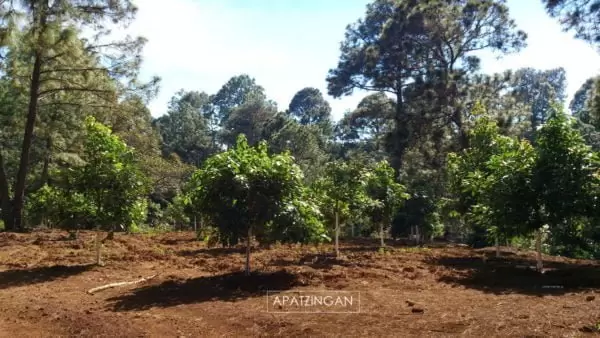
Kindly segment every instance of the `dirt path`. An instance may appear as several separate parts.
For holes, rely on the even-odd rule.
[[[0,337],[90,336],[117,337],[330,336],[407,337],[411,336],[534,337],[566,337],[593,336],[592,326],[600,322],[600,267],[589,262],[546,257],[549,270],[543,276],[516,266],[534,264],[531,254],[505,252],[502,259],[494,261],[492,253],[461,248],[393,248],[386,254],[378,254],[369,241],[345,243],[343,249],[347,256],[345,260],[335,260],[328,255],[330,246],[314,247],[281,246],[270,250],[256,250],[251,260],[256,272],[251,278],[241,275],[244,258],[242,249],[206,248],[188,232],[153,236],[119,235],[105,245],[106,267],[93,267],[93,235],[84,232],[78,241],[62,240],[63,233],[51,232],[25,235],[0,234]],[[359,314],[284,314],[267,312],[265,290],[305,290],[359,290],[361,310]],[[143,284],[105,290],[91,296],[85,292],[90,288],[113,282],[134,280],[159,273],[155,279]]]

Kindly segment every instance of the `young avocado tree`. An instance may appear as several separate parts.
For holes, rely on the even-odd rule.
[[[394,217],[403,204],[410,196],[405,192],[406,188],[395,180],[395,171],[385,160],[377,163],[363,171],[363,182],[365,182],[366,192],[368,199],[369,206],[367,210],[372,222],[379,226],[380,244],[381,248],[385,248],[385,233],[390,227]]]
[[[240,134],[237,139],[237,145],[229,150],[210,157],[204,164],[202,168],[194,173],[188,185],[188,198],[194,210],[205,218],[209,223],[217,228],[223,244],[235,244],[240,239],[246,239],[246,253],[245,274],[250,275],[251,237],[256,233],[263,242],[290,238],[297,241],[318,240],[323,232],[322,224],[316,206],[309,200],[302,200],[305,196],[305,189],[302,182],[303,174],[289,153],[270,155],[265,142],[261,142],[255,147],[250,147],[244,135]]]
[[[313,189],[319,197],[320,208],[328,223],[334,225],[333,229],[335,241],[335,249],[336,257],[340,257],[339,246],[339,237],[341,225],[348,221],[352,217],[352,213],[361,213],[363,208],[370,203],[365,193],[365,186],[362,176],[362,167],[356,163],[350,163],[337,161],[327,163],[325,171],[325,176],[317,180],[313,185]]]
[[[597,156],[585,142],[579,132],[573,128],[573,120],[564,114],[559,106],[554,106],[555,113],[536,135],[536,146],[537,158],[533,171],[533,185],[537,198],[537,219],[532,230],[536,230],[536,245],[538,253],[538,269],[542,269],[541,254],[541,246],[542,226],[547,225],[551,234],[555,237],[560,236],[568,237],[577,236],[581,233],[581,224],[574,221],[579,218],[593,218],[597,213],[597,201],[599,182],[600,163]]]
[[[547,227],[555,240],[560,240],[566,236],[578,236],[582,231],[582,219],[592,223],[597,214],[599,180],[598,175],[600,166],[597,156],[585,143],[582,137],[572,126],[570,120],[559,108],[555,108],[555,113],[537,133],[535,148],[525,141],[520,142],[514,139],[499,135],[497,126],[485,116],[478,118],[472,136],[471,147],[460,155],[452,154],[449,159],[449,171],[454,191],[462,202],[469,201],[467,215],[473,223],[483,226],[497,239],[500,234],[508,237],[536,232],[537,270],[542,271],[543,267],[541,254],[543,229]]]
[[[496,256],[499,256],[499,239],[503,236],[508,238],[528,231],[530,225],[533,220],[535,196],[532,185],[532,169],[535,162],[535,154],[531,145],[526,141],[521,141],[499,134],[499,129],[496,123],[486,115],[482,108],[478,107],[475,112],[477,119],[474,127],[470,134],[470,147],[459,154],[450,154],[448,160],[448,172],[450,179],[450,188],[457,197],[457,207],[464,214],[475,230],[485,229],[488,235],[494,239],[496,246]]]
[[[85,164],[72,170],[72,179],[76,191],[84,195],[92,205],[93,214],[88,217],[96,224],[96,263],[101,266],[100,246],[100,230],[105,229],[113,232],[117,224],[124,228],[145,221],[147,214],[147,202],[146,197],[149,192],[149,185],[147,179],[140,170],[135,159],[133,149],[128,147],[119,137],[113,134],[109,128],[99,123],[92,117],[87,117],[86,122],[86,138],[84,144],[84,158]]]

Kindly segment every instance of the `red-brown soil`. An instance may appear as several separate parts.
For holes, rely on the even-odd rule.
[[[493,250],[478,250],[448,245],[426,248],[413,248],[394,244],[386,253],[378,253],[376,241],[347,241],[342,246],[343,258],[336,260],[330,254],[331,246],[276,246],[270,249],[254,249],[252,257],[253,275],[246,278],[243,274],[244,248],[207,248],[189,232],[154,235],[115,235],[114,240],[105,242],[103,252],[106,266],[94,267],[93,233],[81,233],[78,240],[68,240],[64,232],[53,231],[28,234],[0,233],[0,337],[101,336],[105,337],[334,336],[406,337],[410,336],[531,337],[571,337],[596,335],[600,317],[600,266],[593,262],[544,256],[548,271],[541,274],[522,267],[534,265],[533,254],[504,249],[501,259],[495,258]],[[352,314],[276,313],[267,312],[266,290],[312,290],[316,289],[361,291],[361,312]],[[105,290],[92,295],[85,292],[91,288],[114,282],[132,281],[156,274],[160,275],[146,283]]]

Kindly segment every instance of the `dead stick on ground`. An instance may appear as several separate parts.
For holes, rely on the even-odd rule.
[[[94,288],[91,289],[86,292],[89,294],[93,294],[100,291],[111,288],[129,285],[139,284],[152,279],[156,277],[158,275],[156,274],[151,276],[139,279],[139,280],[128,282],[122,282],[112,283],[101,286]]]

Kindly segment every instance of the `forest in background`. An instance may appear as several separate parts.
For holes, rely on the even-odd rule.
[[[600,258],[600,176],[600,79],[593,73],[568,105],[571,114],[564,112],[566,78],[564,69],[517,69],[498,74],[481,74],[476,51],[491,50],[500,55],[519,52],[527,44],[527,35],[516,27],[503,0],[377,0],[368,5],[364,16],[347,27],[338,62],[326,76],[330,96],[350,95],[356,88],[373,92],[338,121],[332,119],[330,106],[317,88],[300,88],[287,107],[278,107],[250,74],[235,75],[214,94],[188,88],[174,94],[163,116],[154,119],[146,106],[159,90],[160,78],[144,83],[138,78],[144,39],[139,36],[113,42],[110,29],[130,23],[137,10],[131,1],[49,0],[43,1],[0,1],[0,207],[4,231],[22,231],[41,226],[71,230],[90,229],[109,231],[147,232],[197,228],[200,239],[229,246],[254,237],[262,244],[337,240],[339,236],[379,236],[383,248],[385,239],[410,236],[418,242],[441,237],[477,246],[508,244],[571,257]],[[544,0],[549,14],[592,45],[600,41],[597,25],[600,9],[583,1]]]

